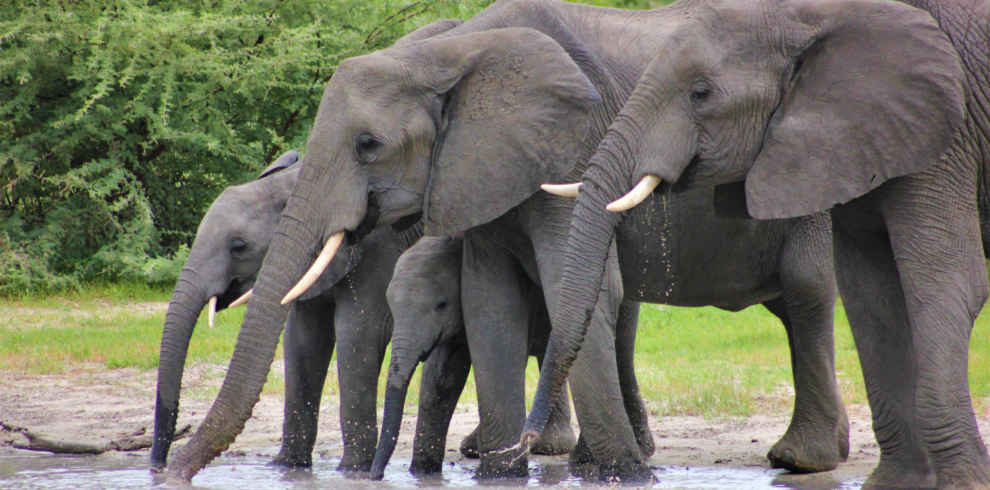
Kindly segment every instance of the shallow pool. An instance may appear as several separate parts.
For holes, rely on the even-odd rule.
[[[214,489],[251,489],[276,490],[405,488],[422,487],[531,487],[554,486],[596,488],[618,486],[614,484],[585,484],[581,479],[571,475],[565,462],[546,458],[542,461],[530,461],[530,477],[525,479],[489,481],[479,482],[473,478],[476,462],[445,463],[442,478],[418,478],[408,473],[409,460],[392,460],[382,482],[349,479],[336,470],[337,458],[318,459],[311,470],[290,470],[267,467],[268,458],[219,458],[195,477],[191,488]],[[17,450],[0,453],[0,489],[141,489],[153,486],[164,486],[164,476],[150,474],[146,454],[111,453],[98,456],[65,456]],[[753,468],[655,466],[653,472],[656,480],[652,487],[659,489],[685,488],[778,489],[794,488],[804,490],[851,489],[861,487],[864,477],[841,477],[827,473],[815,475],[791,475],[779,470]],[[628,487],[644,487],[642,483]]]

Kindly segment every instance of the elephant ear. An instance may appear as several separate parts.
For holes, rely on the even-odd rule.
[[[794,61],[795,71],[769,129],[762,150],[746,178],[745,188],[749,214],[758,219],[781,218],[812,214],[863,195],[891,178],[924,171],[941,157],[964,118],[966,94],[962,69],[952,45],[928,13],[899,3],[864,0],[796,0],[792,3],[797,20],[818,32],[812,39],[800,41]]]
[[[534,29],[508,28],[426,41],[419,46],[419,55],[425,55],[424,82],[443,102],[438,144],[434,148],[428,195],[424,215],[427,235],[452,235],[495,219],[539,191],[541,183],[558,181],[574,168],[589,128],[589,112],[600,100],[598,92],[560,45]]]
[[[298,162],[299,150],[291,150],[284,153],[277,159],[259,175],[258,180],[259,180],[273,174],[285,169]]]

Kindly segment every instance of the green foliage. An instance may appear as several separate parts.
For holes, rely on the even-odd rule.
[[[204,211],[224,187],[248,180],[283,150],[303,147],[324,87],[340,60],[383,48],[407,32],[441,18],[466,18],[487,5],[491,0],[433,0],[412,2],[349,0],[174,1],[138,0],[27,0],[0,9],[0,293],[45,289],[78,288],[80,280],[97,277],[159,282],[173,281]]]

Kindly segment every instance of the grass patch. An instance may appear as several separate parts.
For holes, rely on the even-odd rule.
[[[789,413],[793,402],[792,375],[785,331],[779,321],[760,305],[735,314],[712,308],[682,308],[642,305],[636,352],[637,374],[650,411],[657,415],[745,416],[762,411]],[[107,369],[130,367],[151,371],[158,366],[159,349],[169,291],[122,285],[106,285],[64,294],[6,300],[0,303],[0,370],[13,373],[58,374],[76,366],[95,363]],[[188,363],[229,364],[245,309],[219,312],[215,329],[207,328],[204,312],[191,339]],[[862,375],[848,323],[841,305],[836,309],[836,360],[840,389],[846,403],[866,403]],[[986,313],[979,318],[972,336],[970,358],[970,382],[978,413],[987,416],[990,405],[990,318]],[[535,359],[531,357],[526,374],[527,405],[532,401],[539,375]],[[271,371],[265,393],[284,394],[283,372],[280,367]],[[332,363],[323,393],[335,399],[340,394],[336,363]],[[418,369],[410,388],[405,411],[415,414],[420,374]],[[477,404],[473,373],[460,401],[465,406]],[[208,400],[216,396],[217,388],[205,388],[189,395]],[[379,381],[379,408],[383,402],[387,369],[383,367]],[[276,357],[283,357],[280,345]]]

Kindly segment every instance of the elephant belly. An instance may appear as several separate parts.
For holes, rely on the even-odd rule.
[[[778,262],[787,227],[780,222],[749,220],[722,220],[715,218],[712,208],[712,189],[706,188],[676,194],[651,196],[626,217],[617,233],[617,252],[622,275],[625,300],[693,307],[716,306],[734,311],[778,297],[781,293]]]

